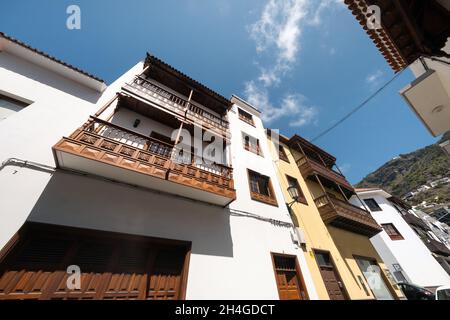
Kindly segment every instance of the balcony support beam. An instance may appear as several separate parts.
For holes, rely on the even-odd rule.
[[[119,93],[116,93],[112,99],[108,101],[105,105],[94,114],[94,117],[98,118],[114,101],[118,99],[119,95]]]

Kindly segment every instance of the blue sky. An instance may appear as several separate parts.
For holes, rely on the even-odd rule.
[[[247,99],[264,112],[266,126],[280,129],[281,133],[290,136],[296,132],[310,140],[343,116],[394,75],[383,58],[346,7],[338,0],[256,0],[240,1],[175,0],[155,1],[135,0],[55,1],[50,0],[30,1],[4,1],[0,6],[0,30],[29,44],[98,76],[110,83],[144,56],[149,51],[190,76],[228,97],[235,94]],[[339,165],[352,183],[356,183],[364,176],[395,156],[435,142],[397,92],[414,78],[408,69],[386,89],[361,110],[335,129],[315,142],[337,157]],[[81,30],[67,30],[66,25],[66,7],[76,3],[81,9]]]

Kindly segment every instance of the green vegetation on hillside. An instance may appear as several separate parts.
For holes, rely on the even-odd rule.
[[[438,144],[444,141],[450,139],[450,132],[447,132],[438,143],[426,147],[407,154],[403,154],[396,158],[389,161],[372,173],[368,175],[360,182],[356,185],[358,188],[365,187],[380,187],[394,195],[400,197],[410,191],[412,191],[429,181],[435,180],[441,177],[450,176],[450,160]],[[420,203],[423,200],[429,201],[438,195],[440,199],[450,199],[450,188],[446,186],[443,188],[438,188],[428,191],[420,196]],[[419,201],[419,197],[413,200],[414,202]]]

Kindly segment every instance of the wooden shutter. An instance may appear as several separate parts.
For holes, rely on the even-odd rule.
[[[165,244],[170,241],[140,237],[133,237],[102,232],[52,226],[46,228],[45,232],[28,231],[13,250],[7,254],[0,268],[0,299],[129,299],[183,299],[182,289],[185,288],[186,268],[185,263],[188,247],[184,242],[173,245]],[[66,272],[68,265],[78,265],[81,270],[81,289],[73,290],[67,288],[67,280],[69,276]],[[60,232],[60,229],[67,229],[71,232]]]

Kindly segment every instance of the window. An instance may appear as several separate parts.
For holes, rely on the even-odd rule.
[[[245,122],[246,122],[251,125],[254,126],[253,116],[250,114],[246,112],[241,109],[238,109],[239,119]]]
[[[9,97],[4,96],[0,94],[0,121],[4,120],[5,119],[11,115],[22,110],[24,108],[28,106],[29,104],[19,101]]]
[[[392,300],[394,299],[386,282],[385,276],[383,272],[379,266],[376,260],[372,258],[358,257],[354,257],[369,286],[372,291],[372,293],[377,300]]]
[[[378,204],[374,199],[370,198],[371,199],[364,199],[364,201],[371,211],[382,211],[382,210]]]
[[[305,197],[301,189],[297,179],[294,178],[288,175],[286,175],[286,176],[288,183],[288,187],[290,187],[292,186],[296,188],[298,192],[299,195],[298,202],[308,205]]]
[[[277,206],[277,202],[274,194],[271,182],[269,177],[260,174],[251,170],[248,170],[249,184],[252,199],[258,201]]]
[[[245,149],[246,150],[252,152],[258,155],[262,156],[262,152],[260,147],[259,140],[243,132],[242,131],[243,145]]]
[[[402,236],[392,223],[387,223],[389,224],[381,224],[381,225],[384,230],[389,236],[392,240],[402,240],[404,239]]]
[[[278,146],[278,150],[279,158],[284,161],[289,163],[289,159],[288,158],[285,150],[283,146],[279,145]]]

